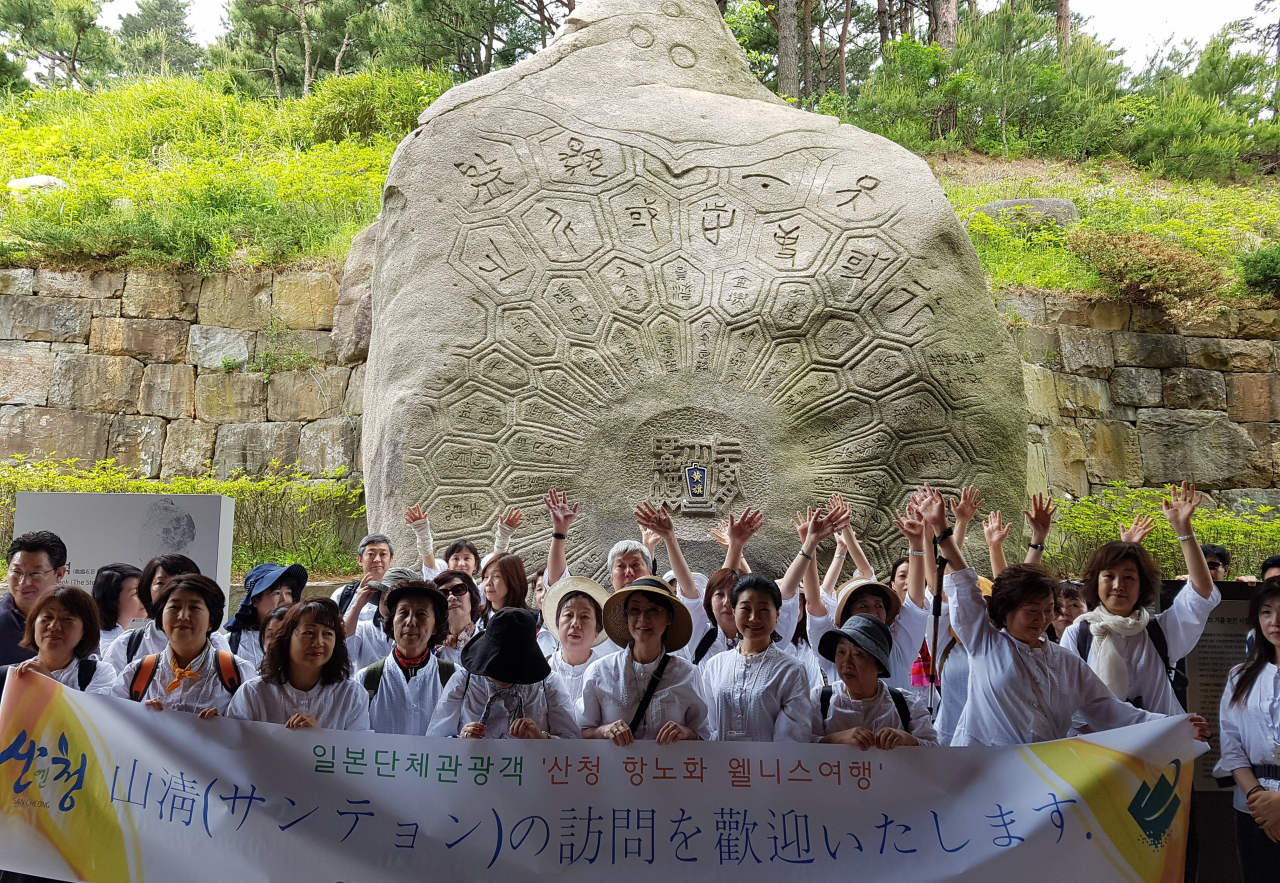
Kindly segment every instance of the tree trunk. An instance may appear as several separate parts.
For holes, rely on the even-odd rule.
[[[805,98],[810,98],[814,94],[812,56],[812,21],[811,0],[803,0],[803,19],[804,31],[801,46],[803,53],[803,93]]]
[[[979,13],[977,5],[977,0],[968,0],[968,9],[971,16],[976,17]]]
[[[1059,50],[1063,50],[1070,44],[1071,36],[1070,5],[1069,0],[1057,0],[1057,20],[1058,42]]]
[[[937,38],[938,45],[945,49],[952,49],[956,46],[958,22],[958,13],[957,0],[939,0],[939,18]]]
[[[853,0],[845,0],[845,14],[841,29],[838,43],[839,61],[838,67],[840,82],[840,93],[847,96],[847,65],[846,52],[848,34],[853,8]],[[881,35],[882,42],[884,35],[883,29]],[[883,42],[880,46],[883,50]]]
[[[280,75],[278,57],[278,35],[273,32],[271,36],[270,51],[272,79],[278,101],[283,102],[284,98],[283,90]]]
[[[793,98],[799,98],[800,94],[798,49],[799,41],[797,30],[798,24],[798,12],[795,0],[780,0],[777,4],[778,62],[778,89],[780,94]]]
[[[888,5],[888,0],[877,0],[877,15],[879,30],[879,44],[882,54],[890,38],[890,19]],[[843,71],[845,64],[844,46],[849,20],[849,15],[847,11],[845,22],[845,28],[842,34],[841,66]]]
[[[345,53],[351,41],[348,33],[344,33],[343,40],[340,49],[335,58],[334,71],[335,76],[341,76],[341,67]]]
[[[312,75],[311,56],[311,42],[306,13],[307,4],[306,0],[299,0],[297,10],[303,48],[303,76],[302,97],[307,97],[309,93]]]
[[[818,89],[819,95],[825,95],[829,88],[828,79],[829,58],[826,44],[825,17],[819,22],[818,37],[819,37],[817,58],[818,66]]]

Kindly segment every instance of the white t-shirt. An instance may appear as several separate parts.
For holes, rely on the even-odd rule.
[[[584,681],[588,670],[595,661],[602,658],[612,652],[606,648],[614,645],[607,641],[594,647],[587,661],[579,665],[571,665],[564,660],[562,649],[557,649],[547,658],[552,671],[561,678],[568,692],[571,705],[575,711],[575,715],[579,714]]]
[[[357,625],[355,634],[345,639],[347,649],[353,668],[359,669],[364,668],[387,656],[394,646],[394,640],[378,625],[371,620],[361,620]]]
[[[1228,676],[1219,709],[1220,758],[1212,772],[1216,777],[1229,777],[1235,769],[1256,765],[1276,765],[1278,761],[1273,753],[1280,743],[1280,670],[1272,663],[1267,663],[1251,687],[1243,705],[1232,705],[1231,697],[1243,666],[1235,666]],[[1243,792],[1238,786],[1234,791],[1233,806],[1237,811],[1248,812],[1247,801]],[[1280,780],[1258,777],[1258,781],[1269,791],[1280,790]]]
[[[253,677],[238,691],[226,712],[226,716],[239,719],[284,724],[295,714],[313,714],[322,729],[370,731],[369,704],[368,694],[360,684],[353,680],[346,679],[330,684],[318,684],[309,691],[301,691],[286,683],[282,685],[266,681],[260,677]]]
[[[584,682],[578,718],[582,728],[591,728],[621,720],[629,724],[634,716],[662,657],[644,665],[632,659],[630,649],[623,649],[598,660],[590,666]],[[700,695],[700,670],[688,661],[672,653],[641,723],[633,735],[637,740],[654,740],[665,722],[673,721],[691,729],[704,741],[709,738],[706,706]]]

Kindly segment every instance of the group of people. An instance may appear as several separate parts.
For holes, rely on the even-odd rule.
[[[1031,536],[1024,562],[1007,564],[1003,551],[1011,526],[995,511],[982,523],[993,578],[980,577],[963,552],[967,530],[984,502],[974,487],[949,500],[928,484],[917,489],[894,516],[907,550],[880,581],[850,526],[850,511],[839,494],[793,518],[798,550],[778,581],[751,570],[746,548],[764,523],[763,513],[749,508],[712,531],[725,550],[723,566],[707,577],[690,571],[669,513],[642,501],[634,511],[640,538],[617,541],[608,554],[609,586],[570,573],[565,549],[580,506],[553,489],[544,499],[553,532],[546,563],[531,580],[509,545],[524,516],[514,508],[500,517],[492,553],[482,557],[474,542],[459,538],[437,558],[428,514],[414,506],[405,517],[417,540],[412,567],[395,567],[395,548],[385,535],[365,536],[357,553],[363,576],[326,598],[303,598],[308,572],[298,565],[261,564],[246,574],[244,599],[224,624],[224,590],[183,555],[160,556],[141,569],[118,564],[99,569],[92,593],[64,583],[68,550],[55,534],[43,531],[15,537],[8,551],[8,593],[0,598],[0,663],[15,666],[19,677],[45,675],[72,689],[117,696],[156,709],[308,727],[461,738],[606,739],[621,747],[643,739],[663,745],[686,740],[821,742],[882,749],[922,746],[1019,745],[1185,714],[1171,672],[1199,641],[1231,562],[1227,549],[1197,543],[1191,520],[1202,496],[1187,484],[1172,487],[1162,510],[1182,548],[1186,582],[1164,611],[1153,614],[1161,573],[1141,543],[1155,523],[1141,518],[1119,538],[1096,550],[1079,582],[1057,582],[1040,565],[1055,509],[1038,495],[1024,513]],[[1280,557],[1266,562],[1249,612],[1253,633],[1246,660],[1232,671],[1220,707],[1221,775],[1235,780],[1239,852],[1246,880],[1270,878],[1280,852]],[[836,547],[826,574],[819,574],[818,547],[830,540]],[[1190,715],[1197,739],[1212,736],[1205,719]],[[659,543],[671,568],[661,576],[654,565]]]

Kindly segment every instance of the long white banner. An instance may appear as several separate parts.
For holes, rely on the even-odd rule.
[[[591,881],[715,880],[748,883],[799,873],[812,880],[1007,880],[1180,882],[1195,748],[1186,719],[1172,719],[1078,739],[1007,749],[902,749],[864,752],[848,746],[741,743],[637,743],[625,749],[600,741],[474,741],[308,730],[152,711],[133,703],[66,690],[50,679],[10,674],[0,705],[0,868],[64,879],[111,883],[130,881],[339,881],[345,883],[422,880]]]

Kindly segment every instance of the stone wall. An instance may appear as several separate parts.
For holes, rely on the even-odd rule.
[[[1116,480],[1135,487],[1156,487],[1187,478],[1226,501],[1248,498],[1263,502],[1279,500],[1280,466],[1280,310],[1227,310],[1197,321],[1178,320],[1159,309],[1113,301],[1019,294],[997,296],[998,305],[1023,353],[1025,386],[1032,423],[1028,428],[1028,480],[1030,491],[1049,490],[1078,497]]]
[[[199,474],[212,462],[221,477],[237,469],[259,474],[275,459],[316,475],[342,467],[358,472],[363,357],[341,364],[332,331],[341,273],[320,270],[217,274],[207,277],[151,271],[97,272],[0,269],[0,446],[5,454],[95,460],[110,458],[155,478]],[[282,354],[307,367],[273,373],[225,370],[226,365],[278,364]]]

